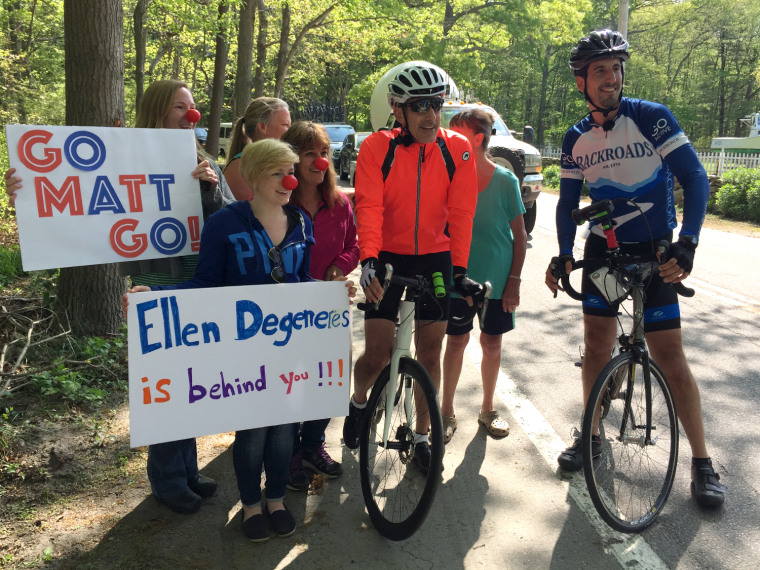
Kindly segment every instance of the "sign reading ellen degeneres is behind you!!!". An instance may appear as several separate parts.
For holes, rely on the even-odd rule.
[[[346,415],[349,396],[351,330],[348,298],[343,282],[314,282],[133,293],[129,295],[128,319],[130,424],[131,446],[138,446],[237,430]]]

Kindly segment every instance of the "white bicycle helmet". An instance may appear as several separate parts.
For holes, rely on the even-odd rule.
[[[412,98],[423,97],[446,96],[449,91],[448,77],[444,76],[434,65],[420,65],[415,62],[411,62],[404,67],[388,85],[388,101],[391,106],[395,103],[403,104]]]

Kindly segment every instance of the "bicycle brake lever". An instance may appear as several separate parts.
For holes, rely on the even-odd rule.
[[[383,287],[383,291],[382,295],[384,296],[390,284],[393,273],[393,266],[389,263],[385,263],[385,273]],[[382,299],[378,301],[374,304],[375,310],[379,309],[379,306]]]
[[[659,262],[661,265],[667,263],[670,258],[670,243],[666,240],[661,240],[657,247],[657,252],[659,256]],[[672,285],[677,294],[686,297],[693,297],[695,294],[695,290],[686,286],[681,282],[676,283],[672,283]]]
[[[492,286],[489,281],[485,281],[484,285],[485,291],[480,311],[480,321],[481,331],[484,322],[488,304],[491,296],[492,290]]]

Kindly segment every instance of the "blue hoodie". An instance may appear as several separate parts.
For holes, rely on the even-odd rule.
[[[247,201],[238,201],[218,211],[208,218],[202,231],[198,265],[193,279],[176,285],[152,287],[152,290],[163,290],[278,283],[270,274],[275,266],[269,252],[274,246],[268,234],[256,217]],[[279,246],[287,283],[314,281],[309,272],[310,262],[310,249],[314,242],[311,221],[293,206],[288,205],[283,207],[289,217],[288,233]]]

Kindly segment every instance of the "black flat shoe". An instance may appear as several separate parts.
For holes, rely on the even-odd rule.
[[[262,512],[242,521],[242,530],[247,539],[253,542],[262,542],[267,541],[270,537],[270,529],[265,516]],[[245,516],[243,510],[240,515]]]
[[[292,514],[288,511],[287,507],[283,510],[279,510],[271,512],[266,512],[272,529],[279,537],[286,537],[291,535],[295,532],[296,526],[296,522]]]
[[[188,488],[202,498],[208,498],[213,496],[216,494],[218,485],[216,481],[210,478],[200,475],[195,479],[188,480]]]
[[[202,504],[201,496],[190,490],[184,492],[167,498],[155,497],[158,502],[165,505],[174,512],[180,514],[192,514],[197,512],[200,508]]]

